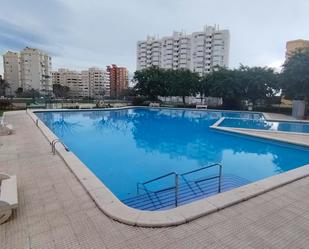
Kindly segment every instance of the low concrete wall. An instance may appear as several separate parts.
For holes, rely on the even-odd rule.
[[[297,119],[304,119],[305,117],[305,103],[306,105],[305,101],[299,100],[293,100],[292,115],[294,117]]]
[[[16,108],[21,109],[25,109],[27,107],[27,103],[14,103],[13,101],[12,105]]]

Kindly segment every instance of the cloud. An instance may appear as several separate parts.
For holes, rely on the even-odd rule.
[[[120,1],[94,0],[43,0],[1,0],[0,36],[0,54],[8,50],[19,50],[26,46],[37,47],[50,53],[53,57],[53,64],[55,68],[66,67],[79,69],[94,66],[104,67],[109,64],[114,63],[128,67],[131,72],[135,70],[136,64],[136,41],[145,39],[147,35],[158,35],[163,36],[171,34],[175,30],[183,30],[189,33],[203,29],[204,25],[219,24],[221,28],[228,28],[231,34],[230,67],[237,67],[240,63],[251,66],[265,66],[284,59],[286,41],[299,38],[309,39],[309,30],[307,26],[309,19],[307,12],[309,8],[309,1],[303,0],[263,0],[257,1],[237,0],[233,1],[227,0],[212,1],[208,0],[158,0],[154,1],[140,0]]]
[[[1,47],[5,48],[9,48],[14,50],[19,49],[25,46],[37,46],[44,45],[48,44],[48,40],[43,36],[25,29],[22,27],[11,23],[5,20],[0,20],[0,28],[1,32],[0,35]]]

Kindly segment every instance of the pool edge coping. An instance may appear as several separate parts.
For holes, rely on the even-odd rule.
[[[205,198],[171,209],[162,211],[145,211],[132,208],[125,205],[105,186],[103,182],[94,175],[87,166],[83,164],[79,158],[72,152],[66,151],[63,145],[59,143],[56,146],[56,151],[65,163],[94,201],[99,209],[110,218],[129,225],[145,227],[165,227],[183,224],[225,208],[236,204],[295,181],[303,178],[309,176],[309,164],[289,171],[254,182],[235,189],[234,189]],[[49,143],[58,138],[35,114],[35,110],[28,110],[27,113],[35,124],[37,121],[38,127]],[[124,109],[128,108],[114,108],[108,110]]]
[[[221,123],[226,119],[242,119],[240,118],[236,118],[222,117],[212,125],[211,124],[210,128],[219,129],[225,129],[225,130],[233,132],[233,130],[240,131],[248,131],[263,132],[271,134],[273,133],[277,134],[300,135],[309,136],[309,133],[301,132],[293,132],[274,130],[253,129],[247,128],[242,128],[227,126],[220,127]],[[265,119],[265,121],[270,122],[281,122],[296,123],[300,123],[309,124],[309,120],[298,120],[278,119],[270,119],[267,115],[267,113],[263,113],[263,115]]]
[[[275,137],[271,137],[271,134],[273,134],[294,135],[309,136],[309,134],[303,133],[292,132],[276,131],[271,130],[251,129],[244,128],[230,127],[220,127],[220,125],[226,118],[227,117],[222,117],[216,122],[212,125],[209,127],[212,129],[225,132],[232,133],[236,133],[242,135],[255,137],[270,140],[286,143],[292,144],[305,147],[309,147],[309,144],[307,143],[293,141],[283,138]],[[267,133],[267,135],[263,134],[254,134],[251,132],[263,133]],[[283,120],[282,121],[282,122],[286,122],[288,121]],[[266,121],[270,121],[272,120],[268,120]]]

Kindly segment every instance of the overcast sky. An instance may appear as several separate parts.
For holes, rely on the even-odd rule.
[[[65,67],[73,69],[82,69],[91,66],[104,67],[113,63],[128,67],[131,73],[136,70],[136,41],[144,39],[149,35],[157,35],[162,36],[171,34],[174,30],[179,31],[183,30],[189,33],[202,30],[204,25],[218,24],[220,28],[229,29],[231,36],[230,59],[230,67],[237,67],[240,63],[251,66],[273,66],[278,67],[284,59],[286,41],[300,38],[309,39],[309,0],[303,0],[162,0],[51,0],[1,0],[0,23],[0,53],[4,54],[8,50],[19,50],[26,46],[36,47],[46,51],[53,56],[53,68]],[[4,72],[1,58],[0,63],[0,73]]]

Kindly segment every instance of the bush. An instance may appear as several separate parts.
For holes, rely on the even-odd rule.
[[[79,108],[78,104],[77,106],[71,106],[65,108],[67,109],[79,109]]]
[[[196,104],[185,104],[187,105],[182,104],[179,104],[175,105],[175,107],[180,108],[195,108],[196,106]]]
[[[147,99],[145,97],[141,96],[135,96],[137,97],[133,97],[132,101],[132,105],[137,106],[144,106],[148,104],[146,103]]]

